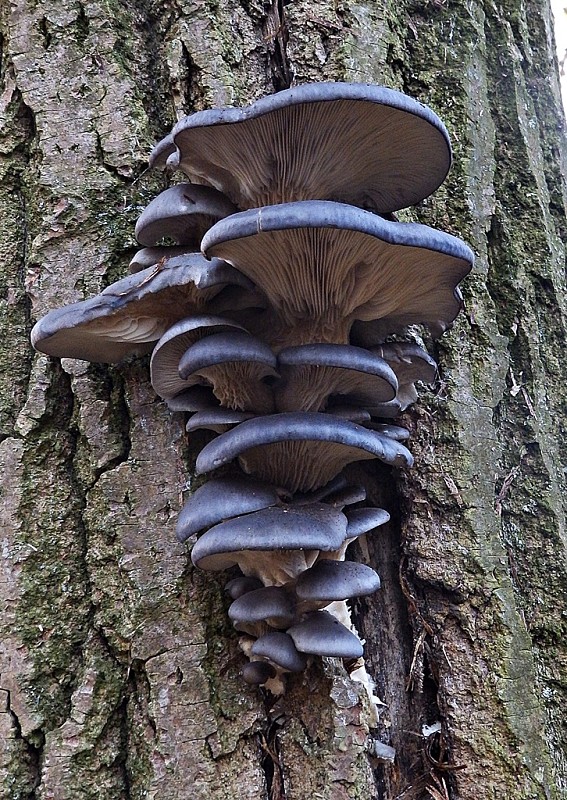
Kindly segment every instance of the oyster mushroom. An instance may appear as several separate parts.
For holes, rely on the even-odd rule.
[[[224,258],[252,280],[267,297],[280,321],[280,329],[265,333],[274,348],[317,342],[347,344],[354,320],[381,320],[385,330],[394,329],[402,319],[404,324],[423,323],[436,329],[446,327],[453,321],[462,306],[455,287],[470,271],[474,258],[471,250],[460,239],[420,224],[389,222],[369,212],[340,203],[321,201],[305,201],[256,209],[232,215],[213,226],[202,239],[202,251],[206,256]]]
[[[185,183],[172,186],[161,193],[148,204],[138,219],[135,229],[135,236],[140,243],[146,246],[155,246],[164,238],[173,240],[176,244],[198,250],[202,236],[215,222],[237,211],[236,207],[221,193],[209,187]]]
[[[261,99],[246,108],[224,108],[198,112],[180,120],[169,135],[155,147],[149,161],[154,167],[174,163],[193,181],[213,186],[227,195],[241,209],[305,199],[332,199],[386,213],[415,204],[436,190],[445,178],[451,163],[449,137],[443,124],[429,108],[394,90],[366,84],[316,83],[292,88]]]
[[[297,412],[262,416],[246,421],[219,436],[205,446],[197,458],[196,469],[198,474],[207,473],[238,457],[244,471],[270,483],[283,486],[291,492],[313,490],[335,477],[349,462],[375,458],[396,466],[412,466],[413,458],[405,447],[391,438],[336,417],[316,412]]]
[[[250,287],[248,279],[224,262],[217,259],[209,262],[197,253],[169,259],[160,269],[152,267],[115,282],[93,298],[52,310],[35,324],[31,334],[32,345],[38,350],[52,356],[78,358],[94,362],[114,363],[131,354],[140,355],[151,351],[155,343],[176,321],[190,313],[196,313],[229,283]]]
[[[210,335],[201,339],[189,347],[180,359],[178,371],[181,378],[188,385],[195,383],[211,384],[214,393],[225,408],[243,411],[252,411],[259,414],[268,413],[274,410],[274,400],[271,388],[264,380],[277,378],[276,365],[276,358],[271,349],[260,340],[243,331],[230,331]]]

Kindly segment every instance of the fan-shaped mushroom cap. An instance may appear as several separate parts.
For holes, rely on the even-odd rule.
[[[278,367],[283,383],[277,387],[276,402],[279,411],[319,411],[325,409],[330,396],[345,396],[348,401],[364,406],[366,402],[387,402],[395,397],[398,386],[397,378],[384,359],[371,353],[367,350],[349,345],[315,343],[282,349],[278,356]]]
[[[211,335],[198,341],[187,349],[179,363],[179,376],[189,384],[205,382],[211,384],[215,395],[223,406],[237,410],[253,411],[257,413],[267,413],[274,410],[274,402],[272,390],[262,379],[277,377],[275,356],[269,347],[260,340],[243,331],[231,331]]]
[[[345,204],[322,201],[304,201],[246,211],[221,220],[206,233],[202,241],[202,250],[207,256],[224,258],[248,276],[266,295],[282,322],[280,330],[267,335],[275,348],[318,341],[346,344],[353,320],[382,320],[386,330],[391,321],[449,326],[462,306],[455,294],[455,286],[470,270],[474,259],[472,251],[459,239],[420,224],[389,222],[374,214]]]
[[[391,438],[338,418],[316,412],[298,412],[263,416],[249,420],[222,434],[204,447],[196,461],[197,474],[206,473],[238,457],[244,471],[276,485],[284,486],[291,492],[312,490],[326,483],[338,474],[349,462],[374,458],[378,458],[393,466],[412,466],[413,458],[406,448]]]
[[[151,379],[154,390],[164,399],[169,399],[174,397],[190,387],[187,381],[179,376],[179,363],[183,355],[192,344],[204,337],[209,336],[217,332],[230,330],[235,332],[244,330],[241,326],[223,317],[207,315],[193,315],[180,320],[166,331],[155,346],[150,363]]]
[[[129,263],[129,272],[136,273],[151,266],[158,265],[161,260],[189,254],[200,247],[191,249],[185,246],[163,246],[159,247],[148,247],[138,250]]]
[[[191,416],[185,427],[187,432],[189,433],[195,430],[204,429],[211,430],[217,433],[221,433],[246,420],[253,418],[255,414],[251,412],[244,412],[218,407],[216,408],[209,408],[198,412]]]
[[[177,244],[199,249],[201,239],[206,230],[219,220],[238,211],[226,196],[213,188],[186,183],[173,186],[162,192],[149,203],[140,216],[135,226],[135,236],[142,245],[154,246],[163,238],[173,239]]]
[[[296,619],[295,603],[293,598],[283,587],[267,586],[247,592],[233,601],[228,610],[229,618],[236,624],[261,622],[266,621],[273,627],[287,627]]]
[[[141,354],[150,352],[154,344],[174,322],[189,313],[197,311],[228,283],[250,284],[246,278],[224,262],[217,259],[209,262],[198,253],[169,259],[162,268],[151,267],[116,282],[91,299],[52,310],[34,326],[31,336],[33,347],[52,356],[78,358],[96,362],[117,362],[129,354]]]
[[[304,621],[289,628],[287,632],[292,638],[297,649],[301,652],[330,657],[350,658],[358,658],[362,656],[363,652],[362,644],[356,635],[350,631],[331,614],[326,611],[316,611],[308,614]]]
[[[281,500],[275,487],[243,476],[212,479],[197,489],[189,498],[179,514],[176,530],[178,540],[182,542],[195,533],[227,519],[250,513],[276,505]]]
[[[347,561],[334,561],[325,559],[316,562],[313,566],[300,575],[297,581],[295,589],[297,596],[302,600],[316,601],[327,604],[333,601],[346,599],[371,594],[380,588],[380,578],[372,568],[363,564]]]
[[[303,85],[263,98],[246,109],[228,108],[199,112],[179,121],[169,136],[156,146],[150,160],[154,165],[164,165],[178,148],[179,166],[191,180],[215,186],[229,196],[236,205],[245,208],[305,199],[333,199],[385,213],[417,203],[437,189],[447,174],[451,161],[449,137],[439,118],[427,107],[394,90],[366,84],[318,83]]]
[[[383,509],[377,508],[361,508],[357,509],[348,509],[344,512],[348,519],[347,538],[353,539],[366,533],[384,524],[390,520],[390,514]]]
[[[341,512],[322,503],[314,503],[304,506],[266,507],[259,511],[230,519],[207,530],[199,539],[193,548],[191,556],[194,565],[207,570],[223,570],[238,563],[242,566],[248,553],[249,560],[261,561],[260,551],[315,550],[332,551],[340,547],[346,536],[347,520]],[[245,574],[256,574],[246,570]]]
[[[286,633],[279,631],[273,631],[265,634],[256,640],[251,647],[251,654],[268,659],[278,667],[291,672],[300,672],[306,668],[307,664],[307,658],[297,650],[292,638]]]

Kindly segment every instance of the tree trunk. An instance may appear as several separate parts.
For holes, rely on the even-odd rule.
[[[0,251],[2,262],[0,381],[2,554],[0,680],[0,797],[4,800],[254,799],[299,800],[388,799],[529,800],[567,796],[567,654],[565,490],[566,438],[565,143],[549,0],[384,0],[288,2],[177,0],[42,0],[14,0],[1,6]],[[357,557],[374,565],[382,577],[382,592],[354,608],[382,703],[379,729],[369,729],[364,699],[336,661],[327,659],[290,681],[282,699],[244,685],[238,674],[244,662],[227,617],[222,577],[195,571],[174,533],[176,515],[191,486],[195,441],[186,442],[181,415],[171,414],[150,387],[145,359],[110,368],[34,355],[28,340],[31,323],[52,308],[91,296],[122,275],[135,248],[133,226],[144,205],[165,186],[162,176],[145,171],[149,149],[183,113],[221,105],[242,105],[281,88],[320,79],[373,82],[395,87],[430,105],[447,124],[456,156],[450,178],[434,197],[406,215],[467,239],[478,255],[475,270],[464,286],[466,310],[431,351],[441,365],[438,385],[403,415],[417,464],[408,472],[357,466],[374,500],[393,514],[387,531],[368,539]],[[375,742],[396,748],[395,760],[375,758]]]

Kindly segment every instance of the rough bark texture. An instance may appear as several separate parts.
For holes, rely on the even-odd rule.
[[[14,0],[1,4],[0,191],[1,320],[0,380],[2,561],[0,636],[0,797],[4,800],[255,799],[319,800],[427,798],[534,800],[567,796],[566,544],[565,513],[566,421],[565,148],[548,0],[319,0],[282,2],[193,0]],[[55,306],[91,295],[126,272],[138,212],[165,183],[144,169],[150,147],[182,113],[222,104],[242,104],[292,83],[332,79],[386,83],[429,103],[446,122],[454,142],[455,164],[447,184],[412,216],[469,240],[479,259],[465,286],[466,311],[433,350],[440,363],[440,384],[405,415],[417,464],[406,474],[360,466],[372,496],[392,512],[392,525],[357,551],[381,573],[384,590],[355,609],[383,706],[380,728],[369,733],[363,701],[339,664],[329,661],[292,680],[286,697],[277,701],[243,685],[238,674],[243,662],[227,618],[222,578],[195,572],[173,532],[183,493],[191,489],[192,444],[185,441],[181,417],[169,413],[152,392],[144,360],[109,369],[34,355],[27,340],[32,321]],[[396,747],[395,764],[368,757],[373,738]],[[421,726],[438,722],[442,731],[425,737]]]

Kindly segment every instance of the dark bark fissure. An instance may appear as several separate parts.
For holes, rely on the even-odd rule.
[[[6,710],[10,716],[16,741],[21,742],[23,750],[22,755],[22,760],[27,774],[26,787],[22,786],[18,787],[19,793],[18,800],[37,800],[37,790],[40,786],[41,778],[41,767],[43,751],[43,747],[45,739],[41,732],[34,732],[33,737],[35,741],[28,737],[23,736],[20,722],[17,716],[11,708],[10,697],[9,691],[7,694],[7,705]]]
[[[287,48],[289,33],[286,20],[284,0],[273,0],[264,20],[262,28],[264,41],[267,48],[269,59],[272,83],[276,92],[291,87],[293,80],[293,74],[287,54]]]

